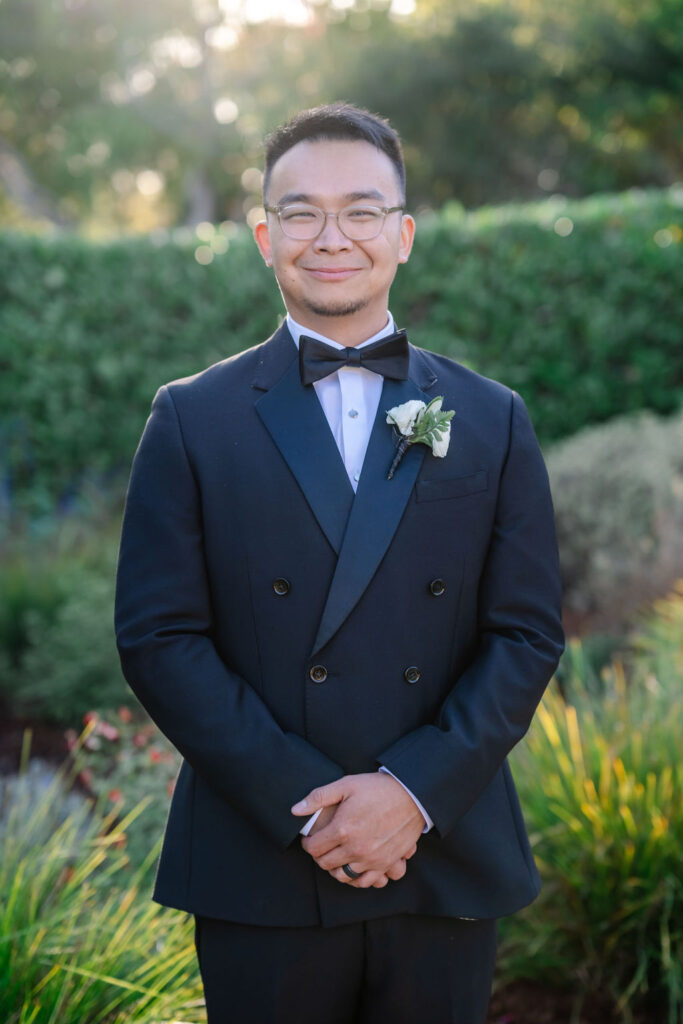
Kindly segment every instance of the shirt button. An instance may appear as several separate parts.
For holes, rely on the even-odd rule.
[[[357,473],[354,473],[353,477],[356,482],[358,482],[360,477],[360,472],[355,472]]]
[[[446,586],[445,581],[439,578],[436,578],[430,582],[429,587],[431,593],[435,596],[440,596],[445,592]]]
[[[351,408],[348,412],[348,416],[352,418],[356,418],[359,415],[357,410]]]
[[[324,683],[328,674],[326,668],[322,665],[313,665],[309,671],[309,675],[312,681],[316,683]]]
[[[281,596],[286,595],[290,589],[290,585],[288,580],[284,578],[276,578],[273,582],[272,586],[275,593]]]
[[[415,666],[409,666],[404,672],[404,678],[406,682],[410,684],[414,684],[418,682],[420,678],[421,674],[419,669]]]

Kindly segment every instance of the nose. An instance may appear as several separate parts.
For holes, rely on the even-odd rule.
[[[337,251],[350,249],[353,244],[341,230],[338,223],[338,219],[336,214],[325,213],[325,224],[322,230],[313,243],[316,250],[325,251]]]

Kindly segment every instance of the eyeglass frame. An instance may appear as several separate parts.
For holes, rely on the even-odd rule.
[[[347,210],[356,208],[351,204],[336,212],[327,212],[313,203],[288,203],[283,205],[270,206],[264,205],[264,212],[276,214],[281,229],[287,238],[300,241],[312,241],[318,238],[325,229],[328,217],[337,217],[337,225],[342,234],[351,241],[370,241],[379,236],[381,232],[388,214],[400,211],[405,212],[405,204],[391,207],[381,207],[370,204],[361,208],[377,210],[382,213],[383,217],[376,234],[366,238],[356,239],[350,237],[341,227],[338,217]],[[289,235],[282,225],[281,213],[289,207],[298,205],[308,206],[320,211],[324,218],[323,223],[318,233],[308,238],[299,238]]]

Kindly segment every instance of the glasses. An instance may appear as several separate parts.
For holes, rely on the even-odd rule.
[[[266,211],[277,215],[283,232],[289,238],[300,240],[311,240],[317,238],[323,230],[328,217],[335,217],[340,230],[349,239],[355,241],[369,240],[378,236],[382,230],[386,216],[391,213],[405,210],[405,206],[384,207],[351,205],[346,207],[337,213],[329,213],[312,204],[295,203],[282,206],[264,206]]]

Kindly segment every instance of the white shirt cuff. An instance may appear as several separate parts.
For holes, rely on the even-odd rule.
[[[433,821],[425,809],[420,802],[410,790],[388,769],[384,766],[380,766],[379,771],[388,774],[398,782],[411,797],[417,806],[424,818],[426,823],[422,834],[429,832],[433,827]]]
[[[315,823],[323,808],[319,808],[306,822],[300,830],[300,834],[307,836]]]

